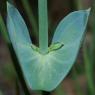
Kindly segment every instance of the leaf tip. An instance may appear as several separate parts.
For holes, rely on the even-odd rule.
[[[86,10],[89,16],[91,9],[92,8],[89,8]]]
[[[90,12],[91,10],[91,8],[88,8],[87,11]]]
[[[7,9],[10,5],[10,4],[7,0]]]
[[[11,8],[13,7],[12,4],[7,1],[7,11]]]

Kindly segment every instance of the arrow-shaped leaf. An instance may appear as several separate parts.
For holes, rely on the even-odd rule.
[[[22,18],[19,13],[15,7],[9,4],[7,6],[8,11],[7,22],[8,32],[13,46],[15,50],[17,56],[19,60],[19,63],[22,69],[24,76],[26,82],[29,87],[34,90],[41,90],[50,91],[57,87],[59,84],[66,76],[70,70],[76,58],[83,36],[85,32],[86,25],[87,23],[90,10],[83,10],[74,12],[69,15],[63,20],[61,21],[56,30],[52,41],[52,45],[48,48],[48,53],[46,54],[42,54],[39,52],[39,48],[38,48],[31,43],[31,42],[27,28]],[[45,40],[44,38],[43,40]]]

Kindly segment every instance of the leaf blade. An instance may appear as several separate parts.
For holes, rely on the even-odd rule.
[[[31,43],[31,41],[27,27],[24,21],[18,11],[14,6],[7,2],[7,14],[8,12],[7,17],[7,21],[8,23],[7,24],[10,35],[13,34],[10,38],[18,36],[17,37],[18,42],[21,41],[21,43],[26,43],[24,44],[29,43]],[[14,29],[11,28],[14,27]]]
[[[59,48],[61,49],[55,50],[57,51],[52,51],[45,55],[41,54],[38,52],[37,52],[32,48],[31,47],[31,43],[29,35],[27,29],[24,35],[22,31],[16,30],[17,29],[17,25],[14,25],[14,22],[18,24],[15,19],[16,19],[18,19],[13,16],[10,19],[10,16],[8,22],[7,20],[8,25],[7,25],[10,38],[11,38],[12,44],[14,48],[20,63],[20,65],[22,69],[24,76],[26,82],[31,89],[36,90],[40,90],[51,91],[55,89],[59,84],[66,76],[70,70],[72,66],[73,65],[77,55],[80,45],[81,40],[84,33],[84,31],[82,31],[80,35],[76,35],[79,36],[77,40],[70,40],[71,39],[75,37],[71,37],[68,41],[68,35],[70,32],[66,33],[68,34],[63,35],[65,33],[59,31],[61,26],[56,30],[55,35],[53,39],[52,43],[56,43],[59,42],[59,43],[57,46],[55,45],[53,48],[51,45],[51,49],[55,49],[54,50],[58,47]],[[12,14],[7,14],[9,15],[13,15],[14,12],[16,15],[17,11],[13,10],[15,11],[11,12]],[[61,44],[60,43],[65,44],[64,45],[62,48],[60,48]],[[17,36],[15,38],[14,32],[15,32]],[[60,36],[62,35],[62,39],[60,39]],[[75,33],[76,29],[75,27],[74,31],[75,29],[74,33]],[[56,39],[56,37],[58,38],[59,36],[59,39]],[[14,27],[15,29],[16,31],[14,31]],[[84,28],[81,29],[85,30]],[[60,33],[60,35],[57,34]],[[26,27],[25,24],[24,26]],[[18,33],[20,32],[21,34]],[[13,17],[14,19],[12,19]],[[78,30],[77,32],[79,32]],[[74,41],[74,43],[72,42]],[[10,12],[10,9],[9,10]],[[87,17],[87,14],[86,15]],[[81,23],[80,24],[81,26]],[[64,40],[65,39],[67,40]]]
[[[81,38],[78,34],[78,33],[81,34],[84,32],[87,24],[88,18],[90,11],[90,7],[88,10],[84,10],[76,11],[71,13],[62,20],[59,24],[56,30],[55,31],[54,38],[53,36],[52,43],[61,42],[66,43],[66,44],[74,40],[76,40],[76,37],[78,40],[79,36]]]

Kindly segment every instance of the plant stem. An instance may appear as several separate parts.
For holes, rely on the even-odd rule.
[[[2,35],[3,36],[5,41],[8,43],[10,43],[10,42],[7,32],[6,33],[7,30],[2,17],[0,14],[0,31]]]
[[[93,70],[91,65],[91,61],[88,53],[87,47],[84,46],[83,51],[84,51],[83,55],[84,53],[84,60],[85,66],[85,70],[87,78],[89,88],[91,95],[94,95],[95,94],[95,90],[93,76]]]
[[[94,21],[95,13],[94,15],[95,11],[95,0],[93,0],[92,5],[93,3],[91,13],[90,17],[91,25],[90,24],[92,31],[92,37],[91,50],[91,55],[93,66],[94,68],[95,62],[95,57],[94,59],[95,55],[95,43],[94,45],[95,41],[95,19]]]
[[[79,10],[83,9],[83,0],[76,0],[78,1],[74,0],[76,5],[76,8]]]
[[[72,76],[73,81],[74,79],[74,85],[77,92],[77,95],[84,95],[83,91],[82,90],[79,82],[77,77],[78,77],[77,71],[75,67],[73,67]]]
[[[40,51],[43,55],[44,54],[48,52],[48,20],[47,7],[47,0],[38,0],[38,4],[39,14],[39,45]]]
[[[21,0],[22,3],[26,11],[28,17],[31,25],[32,25],[33,29],[34,32],[32,33],[35,33],[36,38],[37,38],[38,30],[37,23],[33,14],[33,12],[29,4],[29,1],[27,0]]]
[[[93,57],[93,56],[90,57],[90,55],[88,52],[89,52],[88,48],[84,45],[83,50],[83,55],[84,59],[85,69],[87,80],[90,92],[90,95],[94,95],[95,93],[95,89],[94,82],[93,78],[94,80],[93,75],[93,64],[90,63],[94,62],[91,60],[94,58],[90,58]],[[77,8],[80,9],[82,9],[83,8],[82,1],[83,0],[78,0]],[[94,7],[95,6],[94,3],[95,5],[95,0],[93,0],[93,6]],[[94,9],[94,8],[91,8],[93,9]],[[92,12],[91,11],[91,13],[92,13]],[[93,13],[94,13],[94,12],[93,11]],[[93,17],[92,16],[92,18],[93,18]],[[93,25],[93,24],[92,23],[92,25]],[[90,51],[90,53],[91,53],[91,52]]]

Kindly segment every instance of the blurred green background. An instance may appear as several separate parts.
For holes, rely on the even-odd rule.
[[[52,92],[43,94],[44,95],[95,95],[95,74],[94,76],[95,68],[94,70],[95,66],[95,1],[93,0],[48,0],[48,7],[49,27],[49,45],[50,43],[55,29],[60,20],[70,13],[70,12],[75,11],[81,9],[86,9],[90,7],[92,8],[91,13],[89,19],[88,25],[86,31],[86,36],[83,43],[81,48],[77,59],[74,66],[73,67],[68,75],[59,86],[53,91]],[[0,0],[0,95],[24,95],[23,86],[22,88],[21,83],[16,73],[16,69],[17,70],[19,74],[20,72],[18,69],[17,62],[16,57],[13,50],[8,38],[6,26],[6,18],[7,14],[6,9],[6,0]],[[22,15],[27,25],[30,32],[31,38],[34,44],[37,45],[38,45],[38,8],[37,4],[38,0],[9,0],[9,2],[13,3],[18,9]],[[32,95],[42,95],[35,91],[30,90],[31,94]],[[15,64],[17,67],[17,68],[15,68]]]

